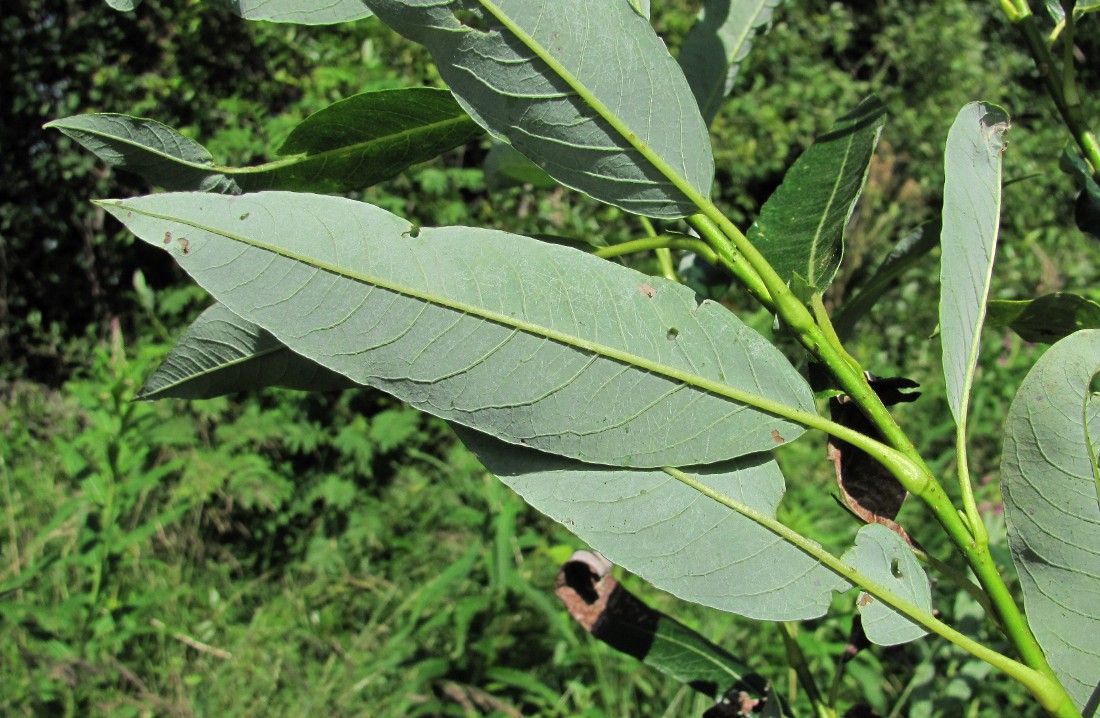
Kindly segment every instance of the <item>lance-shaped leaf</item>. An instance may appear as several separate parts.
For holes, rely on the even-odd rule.
[[[362,19],[370,16],[371,12],[361,0],[216,0],[217,4],[226,7],[244,19],[308,25],[322,25],[346,22]]]
[[[828,133],[820,137],[804,152],[787,172],[781,185],[766,202],[748,235],[776,270],[799,294],[823,292],[833,280],[842,258],[844,230],[865,183],[871,158],[885,120],[885,107],[877,98],[871,97],[860,103],[855,110],[839,119]]]
[[[692,197],[706,198],[713,178],[713,161],[707,130],[681,70],[647,21],[625,0],[560,0],[553,3],[525,0],[365,0],[379,18],[400,33],[427,46],[451,90],[477,122],[533,160],[559,182],[634,213],[664,218],[681,217],[698,211]]]
[[[992,326],[1010,328],[1026,341],[1052,343],[1083,329],[1100,329],[1100,304],[1090,299],[1071,293],[1053,293],[1029,300],[992,300],[988,302],[987,322]]]
[[[932,612],[931,590],[927,576],[908,543],[898,533],[881,524],[869,524],[859,530],[854,546],[843,555],[842,560],[870,578],[929,613]],[[926,634],[927,630],[883,602],[864,592],[857,598],[857,608],[861,616],[863,629],[868,639],[877,645],[894,645],[914,640]]]
[[[940,321],[943,362],[949,404],[957,424],[965,428],[969,393],[978,359],[981,326],[984,320],[999,227],[1003,136],[1009,125],[1009,118],[1002,108],[987,103],[975,102],[967,105],[959,113],[949,132],[945,153],[945,179],[942,230]]]
[[[483,132],[444,89],[412,88],[361,93],[333,104],[311,115],[293,130],[278,152],[287,158],[254,167],[218,167],[204,147],[155,121],[119,115],[79,115],[47,124],[72,137],[109,164],[132,171],[169,190],[195,190],[231,193],[269,189],[281,189],[338,193],[361,189],[392,177],[414,163],[423,162],[479,136]]]
[[[268,330],[292,350],[358,383],[379,387],[424,410],[505,439],[592,462],[628,466],[686,465],[719,461],[768,448],[798,436],[803,428],[772,413],[788,407],[815,410],[809,387],[777,349],[716,302],[697,303],[691,290],[574,250],[492,230],[458,227],[422,230],[374,206],[327,196],[271,192],[236,197],[198,193],[166,194],[100,203],[145,241],[172,252],[184,269],[233,313]]]
[[[1029,623],[1053,668],[1079,709],[1095,698],[1100,679],[1100,475],[1096,451],[1100,446],[1100,406],[1093,383],[1100,369],[1100,329],[1079,332],[1053,345],[1032,368],[1012,403],[1007,417],[1001,468],[1005,510],[1014,563],[1018,571]]]
[[[784,0],[708,0],[695,24],[685,38],[680,53],[679,60],[705,120],[709,125],[717,114],[723,100],[730,94],[742,63],[749,53],[754,37],[768,29],[774,11]]]
[[[202,313],[189,327],[163,362],[148,380],[137,398],[149,400],[164,398],[203,399],[271,386],[312,391],[328,391],[355,387],[350,380],[292,352],[261,328],[240,318],[223,305],[215,304]]]
[[[680,598],[752,618],[767,620],[799,620],[822,616],[829,608],[833,591],[845,590],[851,586],[813,558],[751,520],[705,496],[658,469],[644,470],[597,466],[507,444],[473,432],[459,430],[459,436],[489,470],[534,507],[563,525],[614,563]],[[692,475],[712,488],[773,517],[784,492],[784,480],[776,463],[767,454],[756,454],[733,461],[688,470]]]
[[[716,701],[726,702],[730,696],[745,714],[762,712],[766,704],[779,703],[769,712],[773,715],[787,715],[781,700],[772,691],[766,680],[749,670],[743,661],[667,615],[650,607],[623,587],[610,572],[613,565],[603,557],[584,551],[578,551],[561,567],[556,582],[556,593],[566,606],[571,616],[594,637],[620,651],[636,658]]]
[[[44,127],[56,129],[75,140],[106,163],[134,173],[168,190],[193,190],[219,192],[230,194],[240,193],[241,189],[224,171],[228,168],[217,167],[206,148],[169,127],[156,121],[117,114],[85,114],[52,121]]]

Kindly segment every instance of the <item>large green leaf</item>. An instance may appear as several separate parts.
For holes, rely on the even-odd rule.
[[[310,25],[320,25],[340,23],[362,19],[370,16],[371,12],[361,0],[216,0],[217,4],[227,7],[244,19]]]
[[[592,465],[507,444],[467,430],[458,434],[488,469],[535,508],[553,518],[612,561],[653,584],[684,599],[749,617],[767,620],[801,620],[823,615],[829,608],[833,591],[846,590],[850,585],[813,558],[751,520],[692,489],[660,470],[636,470]],[[756,454],[736,460],[687,470],[690,474],[711,487],[773,517],[784,492],[783,475],[769,455]]]
[[[330,105],[307,118],[293,130],[278,152],[287,158],[254,167],[218,167],[204,147],[155,121],[119,115],[93,114],[64,118],[47,124],[72,137],[109,164],[132,171],[169,190],[197,190],[230,193],[268,189],[306,190],[337,193],[361,189],[392,177],[414,163],[423,162],[477,137],[482,132],[445,89],[411,88],[362,93]]]
[[[1006,518],[1014,562],[1018,571],[1029,623],[1047,658],[1080,710],[1095,695],[1100,681],[1100,509],[1096,447],[1100,446],[1100,401],[1096,400],[1094,381],[1100,369],[1100,330],[1081,331],[1055,344],[1032,368],[1012,403],[1006,422],[1001,469]]]
[[[148,380],[137,398],[150,400],[164,398],[203,399],[270,386],[313,391],[325,391],[355,387],[350,380],[292,352],[261,328],[242,319],[221,304],[215,304],[200,315],[187,330],[163,362]]]
[[[430,412],[505,439],[595,463],[647,467],[715,462],[770,448],[799,436],[803,428],[746,404],[772,403],[815,411],[809,387],[777,349],[716,302],[697,303],[691,290],[572,249],[495,231],[460,227],[421,230],[379,208],[339,198],[279,192],[232,196],[197,193],[166,194],[100,203],[145,241],[174,253],[182,267],[233,313],[267,330],[291,349],[360,384],[376,386]]]
[[[858,532],[854,546],[843,555],[842,559],[868,577],[929,613],[932,613],[931,589],[926,573],[907,542],[896,532],[881,524],[867,524]],[[862,592],[857,600],[857,609],[861,615],[864,632],[869,640],[879,645],[894,645],[911,641],[924,636],[928,631],[883,602]]]
[[[766,202],[748,235],[780,275],[799,293],[824,291],[833,279],[842,259],[844,230],[865,183],[870,161],[885,119],[885,107],[877,98],[871,97],[860,103],[855,110],[837,120],[832,128],[801,155],[787,172],[781,185]]]
[[[723,101],[730,93],[742,63],[749,53],[754,37],[768,28],[774,11],[785,0],[707,0],[696,22],[685,38],[679,56],[679,60],[705,120],[709,124],[713,121]]]
[[[949,404],[958,425],[965,426],[969,393],[978,359],[981,327],[984,321],[999,227],[1003,137],[1010,120],[1003,109],[982,101],[967,104],[958,114],[949,132],[945,153],[946,175],[942,216],[940,326],[944,368]]]
[[[635,213],[672,219],[697,212],[696,205],[685,193],[708,196],[713,176],[713,161],[707,130],[682,72],[648,22],[625,0],[560,0],[550,3],[533,0],[365,0],[383,22],[431,50],[443,78],[468,112],[492,134],[506,140],[563,184]]]

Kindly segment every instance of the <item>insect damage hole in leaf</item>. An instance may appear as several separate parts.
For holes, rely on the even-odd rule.
[[[463,26],[483,34],[491,34],[491,29],[485,17],[478,10],[470,9],[463,9],[459,8],[452,11],[456,20]]]

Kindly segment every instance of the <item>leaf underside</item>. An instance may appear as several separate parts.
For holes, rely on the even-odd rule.
[[[717,462],[768,448],[801,435],[803,428],[729,397],[739,390],[807,411],[815,410],[810,389],[779,351],[716,302],[697,304],[692,291],[572,249],[490,230],[457,227],[420,230],[379,208],[339,198],[273,191],[254,195],[166,194],[101,204],[145,241],[174,253],[181,266],[234,314],[267,330],[292,350],[358,383],[383,389],[421,409],[509,441],[595,463],[649,467]]]
[[[1100,499],[1098,493],[1096,450],[1100,436],[1100,403],[1089,388],[1100,369],[1100,330],[1081,331],[1053,345],[1032,368],[1012,403],[1006,422],[1001,468],[1006,520],[1014,562],[1019,574],[1029,623],[1053,668],[1079,709],[1096,698],[1100,679]]]
[[[932,612],[931,588],[926,573],[914,554],[912,549],[900,535],[882,524],[868,524],[858,531],[855,544],[841,559],[872,580],[887,587],[897,595],[914,603],[928,613]],[[879,645],[895,645],[918,639],[928,633],[925,629],[883,602],[863,592],[856,601],[866,638]]]
[[[678,58],[708,126],[717,114],[724,99],[730,94],[741,65],[751,49],[754,36],[765,31],[775,10],[785,0],[708,0],[696,22],[686,36]]]
[[[261,328],[240,318],[223,305],[215,304],[200,315],[189,327],[163,362],[145,384],[136,398],[146,400],[166,398],[191,399],[204,399],[271,386],[310,391],[330,391],[355,387],[350,380],[292,352]]]
[[[217,4],[226,7],[244,19],[310,25],[323,25],[354,21],[368,17],[372,14],[361,0],[216,0]]]
[[[1027,342],[1053,343],[1083,329],[1100,329],[1100,304],[1090,299],[1071,293],[1054,293],[1028,300],[991,300],[988,304],[987,322],[992,326],[1009,327]]]
[[[445,82],[472,117],[495,136],[508,142],[562,184],[634,213],[663,218],[679,218],[699,211],[683,192],[685,186],[706,197],[709,193],[714,171],[708,132],[683,73],[646,20],[625,0],[559,0],[553,4],[521,0],[365,0],[379,18],[401,34],[427,46]]]
[[[949,404],[957,424],[965,423],[966,405],[978,358],[981,327],[984,321],[999,227],[1003,136],[1008,127],[1009,118],[1002,108],[987,103],[975,102],[967,105],[959,113],[949,132],[945,153],[945,179],[942,227],[940,322],[944,369]]]
[[[567,528],[611,560],[659,588],[687,600],[753,618],[768,620],[799,620],[821,616],[828,610],[833,591],[846,590],[850,585],[814,559],[751,520],[701,494],[660,470],[634,470],[591,465],[507,444],[469,430],[459,430],[459,436],[493,474],[523,497],[525,501]],[[773,517],[785,489],[782,474],[769,455],[756,454],[730,462],[685,470],[721,492]]]

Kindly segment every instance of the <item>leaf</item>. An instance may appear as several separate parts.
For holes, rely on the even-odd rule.
[[[1095,238],[1100,239],[1100,188],[1093,174],[1090,166],[1080,154],[1068,147],[1064,151],[1060,164],[1063,170],[1073,176],[1079,191],[1075,204],[1075,221],[1078,228],[1083,232],[1089,233]]]
[[[943,362],[949,404],[957,425],[965,427],[969,394],[978,360],[981,327],[984,320],[999,227],[1003,135],[1010,125],[1008,115],[998,106],[974,101],[960,111],[948,134],[945,156],[946,176],[942,217],[940,323]]]
[[[216,0],[217,4],[227,8],[244,19],[308,25],[323,25],[347,22],[362,19],[370,16],[371,12],[361,0]]]
[[[716,302],[698,304],[689,289],[574,250],[492,230],[458,227],[421,230],[377,207],[335,197],[273,192],[235,197],[197,193],[166,194],[100,203],[146,242],[172,252],[184,269],[233,313],[266,329],[291,349],[358,383],[378,387],[428,412],[515,442],[593,462],[629,466],[706,464],[766,449],[801,435],[802,427],[743,403],[748,399],[815,411],[809,387],[779,351]]]
[[[508,144],[494,139],[483,163],[486,185],[490,190],[495,191],[508,186],[530,184],[533,188],[544,189],[556,187],[557,183],[543,170]]]
[[[271,386],[312,391],[327,391],[355,387],[350,380],[292,352],[261,328],[240,318],[223,305],[215,304],[200,315],[186,331],[164,361],[147,381],[136,398],[146,400],[166,398],[204,399]]]
[[[633,9],[640,15],[648,21],[651,17],[651,0],[628,0]]]
[[[56,129],[75,140],[109,165],[135,173],[168,190],[195,190],[236,194],[242,191],[236,182],[224,173],[225,168],[216,167],[210,154],[202,145],[182,135],[173,129],[156,121],[117,114],[87,114],[69,117],[49,122],[43,127]]]
[[[556,580],[556,592],[573,618],[593,636],[619,651],[638,659],[716,701],[728,695],[737,696],[744,692],[743,708],[762,708],[763,699],[775,700],[767,681],[753,672],[739,659],[699,634],[663,613],[652,608],[628,591],[609,573],[613,565],[602,557],[586,551],[578,551],[563,565]]]
[[[902,536],[907,543],[911,542],[905,530],[894,521],[907,495],[907,491],[893,475],[867,453],[838,438],[829,436],[826,453],[835,467],[838,486],[844,503],[864,522],[884,525]],[[833,421],[863,434],[883,441],[881,434],[851,401],[847,394],[830,399],[830,409]],[[920,396],[919,392],[906,393],[902,390],[917,389],[920,385],[911,380],[899,377],[883,379],[868,374],[869,384],[885,406],[914,401]]]
[[[833,280],[842,258],[844,230],[865,183],[870,161],[885,119],[885,107],[877,98],[871,97],[860,103],[855,110],[839,119],[827,134],[820,137],[804,152],[787,172],[781,185],[766,202],[748,236],[783,279],[801,294],[806,290],[822,293]]]
[[[833,318],[834,328],[839,338],[843,341],[849,338],[856,324],[893,285],[896,279],[926,256],[930,250],[939,244],[941,226],[938,221],[924,224],[903,237],[878,267],[868,281],[860,288],[856,294],[845,302]]]
[[[1050,664],[1081,711],[1095,693],[1100,677],[1100,514],[1095,449],[1100,432],[1100,405],[1090,387],[1100,369],[1100,330],[1087,330],[1072,335],[1052,346],[1028,373],[1008,412],[1001,466],[1005,511],[1012,554],[1019,576],[1029,623]]]
[[[717,114],[724,99],[730,94],[742,63],[748,55],[755,37],[767,31],[774,11],[785,0],[707,0],[706,4],[685,38],[680,52],[679,61],[705,120],[708,126]]]
[[[392,177],[413,164],[427,160],[478,137],[482,132],[445,89],[411,88],[361,93],[333,104],[311,115],[293,130],[278,152],[290,158],[245,168],[216,166],[206,148],[155,121],[119,115],[80,115],[47,124],[72,137],[109,164],[132,171],[169,190],[194,190],[236,193],[266,189],[307,190],[336,193],[358,190]]]
[[[134,10],[140,4],[142,0],[105,0],[108,6],[117,11],[125,12]]]
[[[1090,299],[1071,293],[1053,293],[1030,300],[992,300],[988,302],[987,324],[996,327],[1009,327],[1027,342],[1053,343],[1080,330],[1100,328],[1100,304]]]
[[[714,173],[709,137],[683,74],[647,21],[626,0],[559,0],[551,4],[532,0],[364,0],[385,24],[429,48],[444,80],[469,114],[493,135],[510,143],[561,183],[631,212],[662,218],[677,218],[698,212],[696,202],[708,197]]]
[[[901,536],[885,526],[878,524],[867,524],[857,533],[855,545],[842,556],[842,560],[873,580],[885,586],[899,596],[910,601],[929,613],[932,612],[931,590],[927,576],[911,548]],[[896,645],[920,638],[927,633],[925,629],[891,607],[862,591],[856,602],[866,637],[877,645]]]
[[[459,437],[489,470],[539,511],[557,521],[612,561],[656,586],[683,599],[753,618],[768,620],[799,620],[822,616],[829,608],[833,590],[846,590],[848,584],[816,560],[746,517],[708,498],[661,471],[596,466],[507,444],[468,430],[458,430]],[[692,476],[772,517],[784,493],[783,477],[776,463],[766,454],[756,454],[733,461],[691,469]]]

